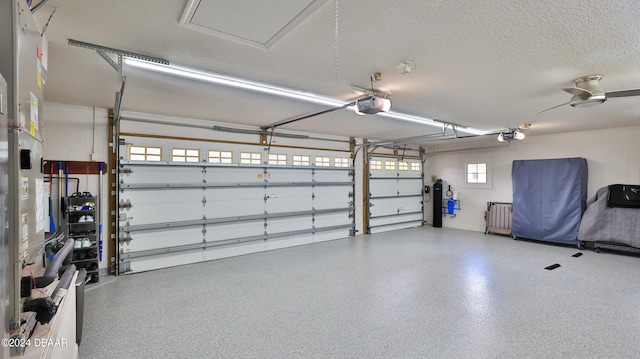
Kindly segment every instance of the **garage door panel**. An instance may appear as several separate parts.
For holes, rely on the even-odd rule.
[[[263,220],[257,220],[253,221],[247,221],[225,224],[210,225],[206,226],[206,235],[205,237],[207,242],[214,242],[237,238],[251,237],[256,236],[263,235],[265,231],[264,222]]]
[[[131,240],[127,243],[123,243],[120,247],[122,251],[126,253],[179,246],[202,242],[203,235],[201,228],[193,227],[182,228],[168,229],[149,231],[138,231],[129,233]]]
[[[317,243],[327,241],[341,239],[350,237],[350,233],[349,229],[341,229],[339,230],[329,231],[317,232],[313,234],[313,241]]]
[[[182,203],[164,203],[162,204],[145,204],[135,205],[135,208],[132,207],[128,212],[123,212],[126,216],[127,220],[130,225],[135,225],[172,222],[178,222],[188,220],[198,219],[202,217],[202,204]]]
[[[370,207],[369,211],[370,211],[372,217],[376,216],[394,214],[402,212],[422,211],[422,205],[420,202],[421,198],[414,198],[413,197],[407,198],[401,197],[399,198],[377,199],[374,206]]]
[[[302,147],[278,147],[277,152],[287,155],[287,164],[283,166],[256,164],[240,164],[240,152],[261,153],[261,162],[267,158],[268,152],[264,145],[251,145],[248,134],[246,140],[233,143],[192,140],[179,142],[182,147],[200,149],[203,158],[229,151],[233,156],[225,156],[233,162],[228,164],[161,162],[137,162],[121,161],[119,177],[121,184],[118,201],[131,203],[132,207],[123,206],[118,213],[123,220],[119,222],[120,239],[130,239],[129,244],[122,244],[119,248],[130,252],[123,254],[119,262],[121,271],[139,271],[270,250],[348,236],[353,225],[348,212],[317,214],[315,224],[312,212],[348,208],[353,200],[352,169],[308,166],[291,167],[293,155],[309,156],[313,165],[316,156],[331,157],[331,164],[335,164],[334,157],[350,157],[349,150],[343,153]],[[163,154],[170,153],[176,142],[171,139],[139,136],[135,142],[145,146],[161,148]],[[314,226],[344,226],[348,228],[314,235]],[[332,141],[330,148],[337,147]]]
[[[313,207],[316,209],[325,209],[338,208],[349,207],[349,202],[353,199],[349,196],[353,188],[349,187],[316,187],[314,190],[315,197],[313,200]],[[336,207],[341,206],[343,207]]]
[[[201,218],[202,214],[202,205],[203,191],[200,189],[193,189],[189,190],[177,190],[171,191],[163,190],[161,193],[149,191],[130,191],[120,198],[125,201],[129,200],[132,206],[124,212],[129,219],[131,224],[145,224],[189,220]]]
[[[256,240],[258,241],[245,242],[211,247],[207,248],[203,253],[204,260],[206,261],[243,255],[261,252],[265,251],[265,245],[264,240]]]
[[[422,179],[399,179],[397,186],[398,190],[401,195],[408,194],[422,194]]]
[[[411,228],[418,227],[422,225],[422,221],[414,221],[416,222],[406,223],[391,224],[387,225],[378,227],[372,227],[369,231],[373,234],[399,230]]]
[[[265,204],[265,210],[269,213],[294,212],[299,211],[310,210],[312,206],[312,189],[309,187],[281,187],[279,188],[267,188],[266,192],[267,200]]]
[[[203,209],[204,215],[208,218],[213,218],[262,214],[265,208],[264,195],[264,188],[226,188],[224,189],[218,189],[214,190],[208,189],[206,193],[207,202]]]
[[[330,182],[334,181],[347,182],[353,181],[353,179],[350,175],[350,171],[342,169],[343,170],[333,170],[319,169],[315,171],[314,179],[319,182]]]
[[[385,225],[391,223],[397,222],[416,221],[421,221],[423,217],[422,212],[403,212],[405,213],[392,214],[371,218],[370,226]]]
[[[203,251],[200,249],[187,251],[167,254],[156,255],[151,257],[136,258],[136,259],[129,262],[130,270],[126,273],[131,273],[140,272],[177,266],[201,262],[203,259]]]
[[[124,166],[131,168],[131,173],[123,174],[120,175],[120,179],[125,183],[178,183],[193,182],[193,179],[202,180],[203,176],[201,167],[187,166],[128,166]]]
[[[203,196],[203,189],[199,188],[181,189],[175,189],[146,190],[127,190],[123,191],[119,198],[124,201],[129,200],[135,208],[135,204],[154,204],[178,202],[188,202],[201,204]]]
[[[311,182],[313,179],[311,169],[300,170],[300,169],[271,168],[267,170],[267,175],[266,179],[270,182]]]
[[[311,235],[305,234],[306,235],[295,236],[283,238],[272,238],[268,239],[265,243],[265,250],[271,250],[280,249],[289,247],[309,244],[313,243],[313,239]]]
[[[396,195],[398,190],[398,184],[396,180],[381,179],[379,180],[370,180],[369,191],[373,197],[377,196],[381,196]]]
[[[264,179],[264,169],[260,167],[236,167],[226,166],[224,167],[209,167],[207,168],[203,178],[208,183],[245,183],[262,182]]]
[[[422,173],[422,164],[420,160],[388,157],[376,157],[372,156],[370,161],[380,161],[383,170],[371,169],[369,180],[370,203],[369,212],[370,216],[368,225],[371,233],[411,227],[421,225],[423,216],[422,193],[423,180]],[[387,164],[391,164],[392,170],[387,170]],[[412,163],[418,163],[419,165],[412,165]]]
[[[314,226],[317,228],[345,225],[351,224],[352,222],[351,218],[349,218],[349,212],[339,212],[341,213],[323,214],[316,214],[315,219]]]
[[[421,178],[422,174],[421,171],[407,170],[409,171],[398,171],[398,173],[399,177],[403,177],[405,178],[409,177],[414,178]],[[408,161],[410,167],[412,162],[413,161]],[[421,167],[421,164],[418,166]]]
[[[282,233],[286,232],[304,230],[309,230],[313,227],[312,218],[309,214],[309,216],[304,216],[288,218],[278,219],[268,219],[268,225],[266,229],[267,233],[272,234]]]

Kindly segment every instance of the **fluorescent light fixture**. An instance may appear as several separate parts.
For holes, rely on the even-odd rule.
[[[246,80],[228,76],[186,68],[174,65],[168,65],[150,62],[129,58],[125,58],[124,63],[130,66],[147,70],[215,84],[283,97],[326,106],[335,107],[345,106],[348,102],[340,101],[304,92]],[[443,123],[425,117],[421,117],[389,111],[390,112],[379,112],[378,115],[393,119],[417,123],[441,128]],[[473,129],[469,127],[456,126],[457,131],[467,133],[473,135],[485,135],[492,132]],[[390,100],[386,99],[384,108],[388,111],[391,105]],[[351,106],[354,110],[358,110],[356,106]]]
[[[126,59],[125,64],[139,68],[181,77],[236,88],[288,98],[294,99],[316,104],[330,106],[343,106],[347,102],[338,101],[308,93],[265,84],[217,74],[179,67],[174,65],[166,65],[153,63],[131,59]]]
[[[442,128],[445,123],[424,117],[421,117],[390,111],[389,112],[379,113],[377,114],[380,116],[391,118],[404,121],[417,123],[420,124],[424,124],[436,127]],[[469,127],[455,125],[456,131],[478,136],[490,134],[496,132],[480,130]]]

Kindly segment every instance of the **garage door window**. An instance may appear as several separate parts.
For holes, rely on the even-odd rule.
[[[370,170],[382,170],[382,161],[380,160],[371,160],[370,163]]]
[[[326,156],[316,156],[315,159],[315,166],[324,167],[329,167],[331,164],[331,158]]]
[[[258,152],[241,152],[240,157],[240,163],[243,164],[261,164],[262,162],[262,154]]]
[[[337,167],[349,167],[349,158],[343,157],[335,157],[334,162],[334,166]]]
[[[135,146],[133,145],[129,147],[129,160],[138,161],[161,161],[162,153],[162,147],[146,146]]]
[[[310,156],[306,155],[293,155],[293,165],[296,166],[310,166]]]
[[[200,162],[200,150],[196,149],[172,148],[172,154],[171,161],[176,162]]]
[[[208,162],[210,163],[214,163],[229,164],[233,162],[233,155],[231,151],[213,150],[209,150],[208,153]]]
[[[269,153],[269,159],[268,164],[271,165],[286,165],[287,163],[287,155],[285,154],[273,154]]]
[[[390,171],[395,171],[396,167],[396,162],[394,161],[385,161],[385,170]]]

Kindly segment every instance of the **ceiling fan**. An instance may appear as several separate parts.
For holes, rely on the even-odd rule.
[[[573,80],[574,87],[564,88],[562,90],[573,95],[569,102],[555,106],[536,112],[535,114],[541,113],[555,108],[569,104],[573,107],[588,107],[603,103],[608,99],[618,97],[640,96],[640,89],[633,89],[605,92],[600,86],[600,81],[603,76],[601,75],[587,75]]]

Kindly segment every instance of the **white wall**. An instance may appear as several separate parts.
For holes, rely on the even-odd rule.
[[[48,103],[44,104],[44,139],[43,152],[45,160],[90,161],[98,161],[108,163],[108,154],[111,149],[108,145],[108,111],[105,109]],[[103,227],[103,257],[99,268],[108,268],[110,264],[108,244],[110,235],[108,221],[108,196],[110,192],[108,188],[108,175],[102,175],[102,189],[101,208]],[[79,177],[79,191],[88,191],[95,195],[99,193],[99,180],[97,175],[70,175],[70,177]],[[54,181],[53,192],[53,199],[61,198]],[[75,182],[69,186],[69,192],[75,191]],[[59,208],[58,201],[54,201],[54,208]]]
[[[587,159],[589,175],[588,182],[588,197],[592,198],[598,189],[613,183],[640,184],[640,126],[629,127],[538,136],[531,135],[522,141],[514,141],[506,148],[482,150],[475,150],[434,154],[428,157],[426,168],[426,177],[430,183],[432,175],[443,178],[445,192],[450,184],[453,190],[457,191],[462,210],[458,211],[455,219],[448,216],[443,217],[443,226],[447,227],[478,231],[485,231],[484,212],[487,202],[512,202],[511,164],[513,160],[576,157],[583,157]],[[465,188],[464,179],[464,164],[474,160],[492,162],[492,183],[490,188]],[[432,224],[433,205],[429,202],[425,207],[426,220]],[[491,141],[489,145],[497,145],[498,141]],[[467,143],[471,148],[474,143]],[[435,147],[435,151],[442,150]]]

